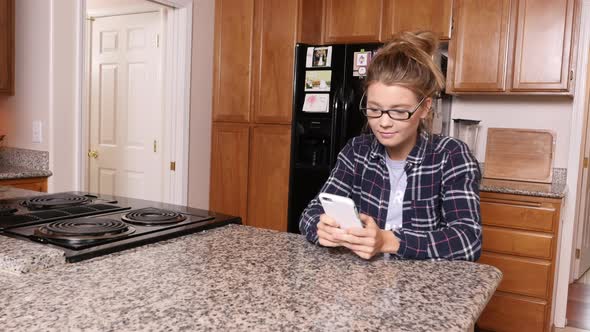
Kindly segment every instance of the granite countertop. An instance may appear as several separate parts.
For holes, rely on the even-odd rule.
[[[52,172],[48,170],[38,169],[34,169],[20,166],[8,165],[0,165],[0,180],[6,180],[26,178],[41,177],[48,177],[52,175]]]
[[[551,198],[564,198],[567,193],[567,187],[565,181],[555,181],[552,183],[539,183],[515,181],[491,179],[484,178],[481,182],[480,189],[481,192],[490,192],[511,194],[533,196]]]
[[[323,248],[310,244],[300,235],[262,230],[246,226],[231,225],[76,263],[58,265],[42,270],[20,275],[0,273],[0,325],[3,331],[123,330],[128,331],[164,330],[169,331],[233,330],[240,331],[292,330],[311,331],[389,330],[396,331],[468,331],[491,297],[501,278],[501,272],[493,267],[476,263],[456,261],[389,261],[382,258],[366,261],[344,250]]]

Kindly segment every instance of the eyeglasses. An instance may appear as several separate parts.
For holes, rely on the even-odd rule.
[[[379,109],[370,107],[362,107],[365,97],[366,93],[364,93],[362,97],[359,105],[359,109],[363,115],[369,118],[378,118],[382,117],[384,113],[388,115],[391,119],[395,120],[404,121],[410,119],[411,117],[421,105],[426,98],[425,95],[416,106],[411,111],[409,110],[398,109],[384,110]]]

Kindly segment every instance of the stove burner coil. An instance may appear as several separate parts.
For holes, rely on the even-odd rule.
[[[90,241],[112,239],[132,234],[135,230],[131,227],[120,221],[106,218],[81,218],[77,219],[73,219],[53,222],[44,226],[37,228],[34,232],[35,235],[43,238],[68,241],[69,242],[86,242]]]
[[[177,223],[186,220],[186,216],[176,212],[168,210],[153,208],[146,208],[143,209],[132,211],[124,215],[122,218],[123,221],[131,223],[145,226],[149,226],[171,224]]]
[[[22,204],[30,209],[54,209],[79,205],[84,204],[90,201],[88,197],[78,195],[68,194],[56,194],[54,195],[50,195],[35,197],[25,200]]]

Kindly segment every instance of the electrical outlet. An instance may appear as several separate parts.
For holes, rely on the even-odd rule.
[[[40,121],[33,121],[32,136],[32,142],[35,143],[42,143],[42,122]]]

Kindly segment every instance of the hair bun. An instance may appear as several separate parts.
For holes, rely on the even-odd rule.
[[[433,32],[429,31],[419,31],[415,32],[405,31],[396,34],[390,41],[387,45],[386,48],[390,50],[405,46],[414,47],[423,51],[428,54],[432,56],[437,52],[438,48],[438,38]]]

